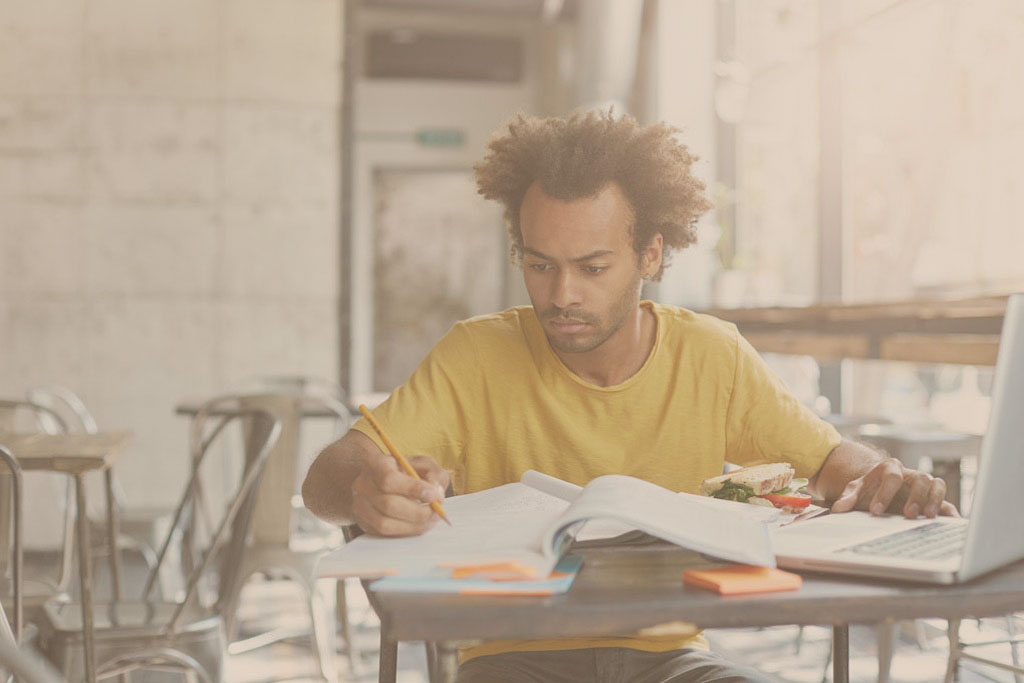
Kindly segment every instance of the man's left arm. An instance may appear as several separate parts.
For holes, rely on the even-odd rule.
[[[934,517],[938,514],[959,516],[955,506],[944,500],[946,489],[945,482],[926,473],[904,467],[898,459],[885,456],[861,444],[844,439],[830,453],[816,474],[811,479],[807,489],[817,498],[832,502],[832,512],[845,512],[856,509],[869,511],[877,516],[887,510],[900,511],[908,518],[915,518],[919,516]]]

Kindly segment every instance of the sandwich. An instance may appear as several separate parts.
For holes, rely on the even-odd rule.
[[[737,469],[722,475],[706,479],[700,485],[699,490],[700,494],[721,499],[775,507],[790,513],[802,511],[811,503],[811,496],[801,489],[807,486],[809,480],[802,478],[793,479],[794,469],[787,463],[770,463]]]

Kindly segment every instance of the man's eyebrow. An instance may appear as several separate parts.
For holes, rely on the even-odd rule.
[[[598,250],[582,256],[571,259],[571,262],[582,262],[609,255],[615,253],[611,250],[605,249],[603,250]],[[553,260],[551,257],[538,250],[524,246],[524,252],[539,258],[547,260]]]

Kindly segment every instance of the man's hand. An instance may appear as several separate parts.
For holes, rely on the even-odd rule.
[[[904,467],[898,459],[889,457],[882,460],[861,476],[849,481],[830,509],[834,512],[846,512],[854,509],[867,510],[877,516],[889,509],[899,510],[908,518],[912,519],[922,515],[932,518],[938,514],[950,516],[959,516],[955,506],[944,500],[946,489],[945,482],[926,473]]]
[[[407,536],[421,534],[437,521],[428,503],[443,500],[450,476],[436,461],[426,456],[416,456],[408,458],[410,464],[424,481],[419,481],[404,472],[392,456],[376,450],[364,456],[361,469],[351,485],[352,517],[366,533],[385,536]]]

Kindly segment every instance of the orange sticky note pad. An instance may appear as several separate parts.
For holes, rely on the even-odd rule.
[[[704,570],[687,570],[683,572],[682,577],[685,584],[717,592],[726,595],[793,590],[799,589],[803,577],[793,573],[774,568],[745,565],[730,565]]]

